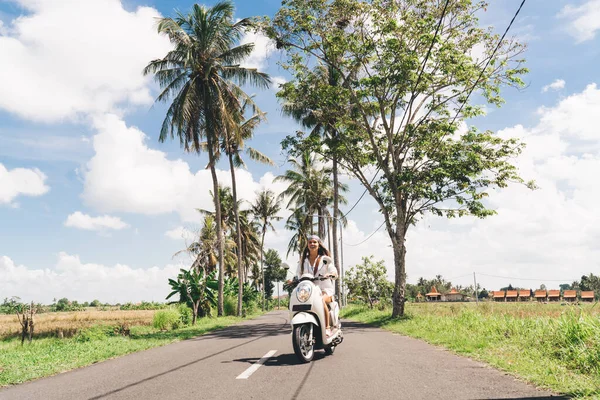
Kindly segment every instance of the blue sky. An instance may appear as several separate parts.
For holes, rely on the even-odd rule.
[[[194,208],[210,208],[208,172],[204,170],[206,156],[184,155],[176,142],[158,143],[158,132],[166,108],[153,102],[158,87],[139,73],[149,60],[165,54],[169,45],[153,28],[155,17],[173,15],[173,8],[186,12],[193,2],[168,1],[96,0],[92,1],[0,0],[0,257],[0,298],[16,295],[26,300],[49,302],[55,297],[109,301],[163,300],[167,293],[166,280],[190,260],[171,256],[185,246],[185,232],[197,229],[201,220]],[[476,271],[479,283],[491,290],[511,283],[523,287],[553,286],[599,270],[600,208],[594,203],[600,194],[596,180],[600,167],[600,98],[598,65],[600,61],[600,0],[556,1],[527,0],[510,33],[528,44],[526,88],[504,90],[505,106],[467,123],[525,140],[529,146],[518,164],[525,178],[536,179],[541,189],[531,193],[517,186],[494,194],[489,202],[500,214],[484,221],[427,218],[408,233],[408,281],[440,274],[466,286]],[[242,197],[251,201],[256,190],[267,187],[279,192],[283,186],[271,181],[287,168],[278,143],[297,126],[280,114],[274,88],[256,92],[258,105],[268,113],[268,122],[259,127],[252,145],[276,160],[277,168],[248,163],[249,170],[239,172]],[[372,254],[386,261],[392,278],[392,255],[383,229],[359,246],[383,221],[368,195],[350,215],[350,224],[344,232],[345,268]],[[282,80],[287,76],[276,65],[281,56],[264,38],[250,35],[244,40],[256,40],[257,47],[249,63]],[[521,2],[516,0],[494,1],[479,18],[501,34]],[[236,17],[275,14],[279,1],[236,1]],[[278,249],[283,256],[290,234],[279,224],[277,234],[268,234],[266,246]],[[349,204],[353,204],[364,191],[356,182],[350,181]],[[219,165],[224,180],[229,176],[227,165]]]

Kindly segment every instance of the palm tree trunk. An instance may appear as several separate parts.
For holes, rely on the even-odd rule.
[[[338,166],[337,157],[334,153],[333,160],[333,182],[334,190],[333,197],[334,195],[333,214],[334,219],[333,224],[333,246],[334,264],[336,267],[339,276],[341,277],[340,270],[340,265],[339,260],[337,232],[339,213],[339,201],[338,178]],[[341,300],[340,293],[341,295],[341,279],[336,279],[335,289],[336,297]]]
[[[261,244],[261,255],[260,253],[261,261],[261,270],[260,272],[262,276],[263,299],[263,305],[262,309],[264,312],[265,308],[266,297],[265,294],[265,287],[264,272],[264,268],[263,264],[264,262],[263,258],[264,246],[264,239],[266,232],[267,227],[266,222],[263,226]]]
[[[318,210],[318,234],[322,241],[325,237],[325,214],[323,208],[324,207],[319,207]]]
[[[224,298],[223,294],[224,284],[224,243],[222,230],[221,209],[218,180],[216,173],[214,150],[214,141],[213,132],[207,130],[207,143],[210,167],[213,184],[213,199],[215,207],[216,225],[216,229],[218,244],[219,269],[218,276],[218,297],[217,316],[223,316],[224,312]],[[209,111],[206,109],[207,115],[211,115]]]
[[[238,295],[237,316],[240,317],[242,316],[243,283],[242,258],[242,246],[241,231],[237,198],[236,178],[232,155],[230,152],[229,159],[232,181],[232,189],[234,213],[235,217],[237,246],[237,257],[238,279]]]

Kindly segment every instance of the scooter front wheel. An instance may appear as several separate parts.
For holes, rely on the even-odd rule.
[[[314,340],[311,340],[311,323],[307,323],[303,324],[294,326],[293,333],[293,344],[294,352],[301,362],[307,363],[313,360],[314,354]]]

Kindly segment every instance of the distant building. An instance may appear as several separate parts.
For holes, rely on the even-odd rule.
[[[581,300],[585,302],[593,302],[595,298],[595,294],[594,291],[582,291],[581,294]]]
[[[439,293],[435,287],[434,285],[431,290],[431,292],[426,294],[426,299],[429,301],[440,301],[442,296],[441,293]]]
[[[505,301],[505,292],[503,291],[492,291],[492,293],[493,301],[497,301],[495,302],[501,301]]]
[[[424,296],[419,292],[416,297],[416,302],[423,302],[424,300]]]
[[[547,295],[549,303],[550,302],[556,302],[560,301],[560,290],[549,290]]]
[[[507,290],[506,292],[505,301],[510,302],[516,302],[518,298],[518,291],[516,290]]]
[[[567,302],[576,302],[577,300],[577,291],[575,290],[565,290],[563,293],[563,300]]]
[[[463,301],[465,296],[454,288],[452,288],[452,290],[448,293],[445,294],[445,300],[448,301]]]
[[[531,297],[531,290],[519,290],[519,300],[522,301],[530,301]]]
[[[535,301],[542,302],[546,301],[547,297],[547,291],[542,289],[543,290],[536,290],[534,294]]]

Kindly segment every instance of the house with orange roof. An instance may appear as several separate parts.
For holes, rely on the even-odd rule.
[[[430,292],[426,294],[426,299],[429,301],[440,301],[442,296],[441,293],[439,293],[435,287],[436,286],[433,286]]]
[[[551,302],[556,302],[560,301],[560,290],[549,290],[548,293],[548,301]]]
[[[445,294],[445,300],[448,301],[463,301],[465,296],[454,288],[452,288],[451,291]]]
[[[595,292],[593,291],[582,291],[581,294],[581,300],[585,302],[593,302],[595,298]]]
[[[547,297],[547,291],[542,289],[543,290],[536,290],[534,293],[534,298],[539,302],[541,302],[546,301]]]
[[[563,295],[563,300],[567,302],[576,302],[577,300],[577,291],[575,290],[564,290]]]
[[[508,302],[516,302],[518,298],[518,291],[516,290],[507,290],[506,292],[505,301]]]
[[[416,297],[416,302],[423,302],[424,300],[424,296],[419,292]]]
[[[492,291],[492,295],[493,301],[497,301],[495,302],[501,301],[505,301],[505,292],[503,291]]]
[[[519,301],[530,301],[531,297],[531,290],[519,290]]]

